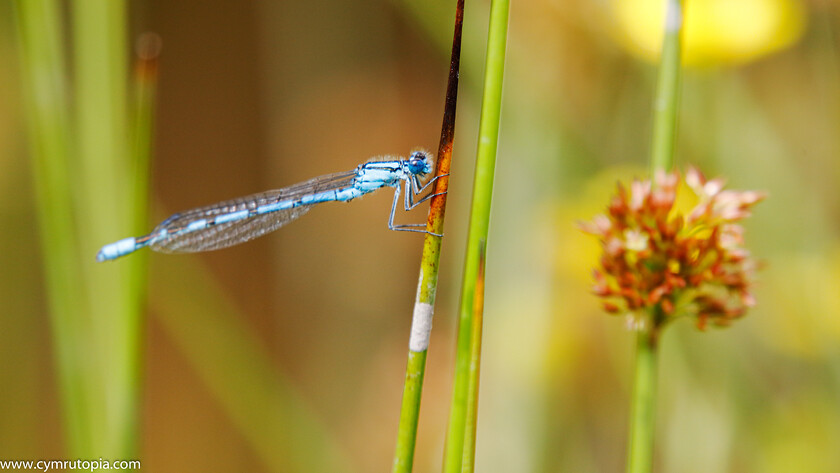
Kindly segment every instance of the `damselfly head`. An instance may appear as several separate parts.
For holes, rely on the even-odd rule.
[[[433,159],[429,153],[423,150],[412,151],[407,163],[410,174],[419,174],[424,175],[432,172],[432,167]]]

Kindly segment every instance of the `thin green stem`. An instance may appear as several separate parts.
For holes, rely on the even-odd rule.
[[[668,171],[674,166],[674,152],[677,133],[679,97],[681,78],[681,45],[683,6],[683,0],[666,0],[666,12],[665,31],[661,55],[657,86],[655,94],[653,124],[653,131],[650,166],[652,176],[658,170]]]
[[[403,397],[393,467],[393,472],[406,473],[412,470],[426,358],[436,295],[442,238],[443,228],[454,137],[458,86],[459,80],[461,43],[464,7],[464,0],[457,0],[453,40],[442,127],[436,162],[434,196],[431,200],[421,261],[418,285],[414,307]]]
[[[465,438],[468,424],[469,386],[478,380],[471,381],[471,376],[477,376],[478,372],[471,370],[471,356],[475,334],[473,320],[476,287],[483,245],[487,241],[498,138],[508,23],[509,0],[493,0],[491,4],[480,126],[469,229],[462,284],[455,372],[449,422],[444,457],[444,471],[450,473],[461,472],[464,456]]]
[[[413,467],[413,461],[416,436],[423,382],[425,363],[427,355],[427,350],[418,352],[409,350],[403,396],[400,414],[400,428],[399,428],[393,468],[393,472],[410,472]]]
[[[630,428],[630,445],[628,453],[627,473],[648,473],[652,472],[656,404],[657,374],[657,340],[655,328],[646,328],[639,331],[637,337],[636,363],[632,402]]]
[[[136,409],[138,369],[140,279],[137,274],[139,262],[107,267],[94,265],[95,249],[114,235],[131,234],[131,200],[119,191],[129,188],[127,129],[126,13],[124,0],[67,3],[72,14],[74,99],[69,101],[61,7],[65,3],[54,0],[19,0],[17,6],[26,103],[46,279],[69,451],[73,457],[130,457],[136,450]]]
[[[681,40],[683,20],[683,0],[665,0],[666,5],[664,34],[657,85],[655,93],[650,169],[653,177],[658,171],[669,171],[673,166],[678,120],[682,50]],[[648,323],[640,329],[637,337],[636,364],[631,414],[629,447],[626,473],[651,473],[653,461],[658,358],[657,347],[661,324],[661,314],[658,306],[649,316]]]
[[[128,196],[134,234],[144,231],[148,224],[148,200],[150,165],[152,154],[153,134],[158,76],[158,62],[162,44],[159,35],[152,33],[143,33],[137,41],[137,55],[134,65],[134,80],[133,115],[130,153],[132,158],[128,169],[129,175],[128,180],[131,186]],[[136,256],[136,270],[130,274],[134,279],[129,286],[139,291],[137,301],[145,299],[147,257],[147,253],[142,252]]]
[[[470,356],[470,367],[466,414],[466,426],[464,436],[464,445],[461,472],[472,473],[475,469],[475,453],[478,413],[479,390],[483,321],[486,255],[484,241],[480,244],[479,267],[475,283],[472,325],[471,329],[472,333]]]
[[[83,354],[76,341],[83,330],[79,323],[86,311],[83,281],[78,278],[76,271],[80,264],[73,214],[72,183],[70,172],[72,150],[70,140],[71,133],[66,90],[66,72],[62,46],[64,36],[60,14],[61,9],[59,0],[19,0],[15,3],[17,16],[17,27],[32,170],[37,204],[43,263],[49,306],[65,429],[70,452],[76,455],[89,449],[89,436],[88,407],[85,401],[85,379],[82,364]]]
[[[137,43],[137,57],[134,68],[135,89],[134,94],[134,115],[131,153],[133,157],[131,173],[133,186],[132,199],[134,207],[135,226],[141,228],[147,226],[148,204],[147,199],[153,138],[153,132],[158,75],[158,61],[161,49],[161,38],[152,32],[141,35]]]

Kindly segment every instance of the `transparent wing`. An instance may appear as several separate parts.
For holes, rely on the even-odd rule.
[[[247,210],[253,210],[261,206],[286,201],[293,201],[307,195],[352,186],[355,172],[351,171],[317,177],[305,182],[281,189],[269,191],[194,209],[173,215],[157,226],[150,236],[149,246],[156,251],[166,253],[176,253],[208,251],[227,247],[248,241],[275,230],[306,213],[312,205],[303,205],[298,207],[250,216],[217,224],[213,222],[215,218]],[[189,229],[190,224],[206,219],[210,224],[196,229]],[[167,236],[163,238],[155,238],[163,230],[167,230]]]

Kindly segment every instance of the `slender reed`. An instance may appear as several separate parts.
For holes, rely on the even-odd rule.
[[[474,324],[476,288],[484,245],[487,240],[498,139],[508,22],[509,0],[494,0],[491,4],[482,105],[470,221],[462,285],[456,360],[453,390],[444,458],[444,472],[451,473],[462,471],[464,458],[472,459],[475,452],[464,449],[474,449],[475,438],[465,441],[471,430],[474,436],[476,417],[470,418],[468,412],[471,401],[469,394],[471,385],[478,386],[478,370],[470,368],[478,361],[473,358],[475,342],[479,347],[480,328]]]
[[[631,404],[630,439],[627,468],[628,473],[650,472],[653,464],[653,446],[655,426],[656,396],[658,373],[658,335],[656,327],[648,329],[640,329],[637,334],[637,341],[635,359],[635,376]]]
[[[461,471],[470,473],[475,470],[475,452],[478,410],[478,402],[481,354],[483,321],[485,277],[486,255],[485,242],[480,241],[479,266],[475,283],[472,325],[472,337],[470,355],[470,368],[466,415],[466,427],[464,435],[464,445]]]
[[[655,423],[658,355],[659,324],[662,318],[661,307],[657,305],[650,309],[646,323],[639,327],[635,360],[636,367],[632,400],[628,457],[626,471],[630,473],[647,473],[652,472]],[[681,67],[681,41],[683,18],[683,0],[665,0],[666,6],[664,34],[654,106],[653,131],[650,166],[652,176],[659,172],[669,171],[674,165],[674,152],[677,130]]]
[[[431,329],[437,285],[441,243],[442,237],[426,233],[422,255],[420,273],[413,315],[405,380],[393,467],[394,472],[408,472],[412,471],[417,428],[428,344]],[[442,236],[451,159],[454,138],[464,6],[464,0],[457,1],[453,40],[442,128],[436,163],[434,192],[436,196],[432,197],[426,230]]]
[[[73,214],[72,181],[69,170],[72,164],[71,155],[69,107],[66,92],[66,68],[62,48],[63,32],[59,0],[19,0],[15,3],[16,20],[27,126],[40,232],[40,239],[50,318],[58,375],[66,437],[71,452],[79,453],[89,450],[89,420],[86,414],[85,376],[79,366],[80,360],[79,346],[75,343],[82,329],[77,325],[84,313],[83,281],[77,277],[76,269],[80,264]]]
[[[674,165],[674,151],[677,134],[679,97],[681,78],[683,7],[684,0],[665,0],[666,6],[665,30],[660,58],[660,65],[654,102],[652,140],[650,164],[652,176],[657,170],[669,171]]]
[[[72,2],[70,10],[72,22],[75,112],[74,117],[77,157],[75,172],[79,185],[75,196],[78,220],[79,250],[84,256],[80,270],[86,282],[86,291],[90,306],[87,323],[90,331],[86,342],[94,361],[90,367],[90,398],[94,405],[116,406],[110,409],[94,409],[88,414],[99,417],[94,431],[97,455],[130,455],[136,451],[137,401],[141,303],[144,261],[140,259],[103,268],[91,257],[102,243],[118,235],[138,231],[133,213],[141,204],[134,202],[129,115],[127,6],[125,1],[104,2]]]
[[[93,255],[100,244],[116,235],[136,230],[132,211],[141,199],[139,191],[126,195],[131,183],[127,85],[126,2],[69,2],[66,9],[71,15],[73,88],[68,87],[68,69],[64,54],[65,37],[61,15],[63,3],[56,0],[20,0],[16,3],[21,51],[21,59],[41,231],[44,272],[46,277],[69,455],[84,458],[126,458],[136,453],[137,400],[140,299],[143,293],[142,261],[108,268],[96,267]]]
[[[149,184],[150,164],[153,140],[153,132],[157,87],[159,72],[159,58],[162,46],[161,37],[154,33],[144,33],[137,39],[136,50],[137,57],[134,66],[134,81],[135,85],[133,107],[132,159],[130,172],[132,177],[133,189],[132,193],[134,225],[141,229],[147,226],[148,220],[148,207],[147,196]]]

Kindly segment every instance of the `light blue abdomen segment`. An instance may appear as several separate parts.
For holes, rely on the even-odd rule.
[[[135,237],[130,237],[104,246],[99,251],[96,258],[99,262],[116,259],[117,258],[132,253],[146,244],[138,245]]]
[[[353,187],[346,187],[344,188],[331,190],[318,193],[303,197],[300,201],[300,205],[310,205],[323,202],[332,201],[340,201],[345,202],[362,195],[365,193]]]
[[[226,223],[232,221],[239,220],[245,218],[249,216],[249,210],[245,209],[246,210],[242,210],[226,214],[222,214],[215,217],[215,223],[217,224]]]
[[[200,230],[206,227],[207,225],[207,219],[199,219],[201,220],[194,221],[188,224],[187,228],[186,226],[186,231],[190,232]]]
[[[329,201],[348,201],[365,193],[367,193],[353,187],[347,187],[342,189],[336,189],[303,196],[299,199],[282,201],[264,205],[257,207],[255,213],[259,215],[266,214],[283,210],[287,210],[292,208],[306,206]]]
[[[357,189],[352,187],[347,187],[349,188],[342,189],[336,192],[336,200],[346,202],[351,200],[364,194],[363,192]]]
[[[256,208],[255,213],[258,215],[266,214],[292,208],[295,201],[287,200],[259,206]]]

